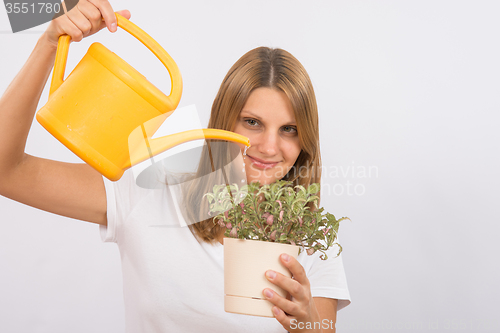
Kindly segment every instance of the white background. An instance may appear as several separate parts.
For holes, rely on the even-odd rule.
[[[211,103],[227,70],[244,52],[261,45],[287,49],[303,63],[312,78],[319,104],[321,148],[325,172],[322,205],[335,214],[352,218],[340,227],[344,261],[353,304],[338,313],[338,332],[448,332],[498,332],[498,304],[500,211],[498,203],[500,183],[499,134],[499,3],[495,1],[251,1],[111,1],[115,10],[130,9],[133,21],[156,39],[176,60],[184,77],[184,92],[180,107],[196,104],[203,126],[207,124]],[[114,244],[101,244],[97,225],[56,216],[0,197],[0,332],[124,332],[122,285],[118,250]],[[148,50],[127,33],[103,31],[81,42],[71,44],[67,73],[78,63],[91,43],[98,40],[127,61],[165,92],[169,90],[169,80],[162,66]],[[23,33],[11,34],[4,8],[0,9],[0,90],[2,94],[25,62],[46,24]],[[70,162],[80,161],[34,121],[26,149],[29,154]],[[48,100],[48,83],[37,108]]]

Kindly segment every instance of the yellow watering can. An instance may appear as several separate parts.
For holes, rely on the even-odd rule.
[[[184,142],[200,139],[218,139],[238,142],[250,147],[249,139],[241,135],[232,132],[214,129],[195,130],[178,133],[155,139],[150,138],[179,104],[182,92],[182,79],[177,65],[167,52],[149,35],[130,21],[116,13],[117,25],[141,41],[163,64],[168,70],[171,80],[171,91],[169,97],[164,94],[135,69],[100,43],[92,43],[86,54],[64,81],[64,75],[71,36],[64,35],[59,38],[48,103],[37,112],[36,120],[57,139],[73,152],[107,178],[113,181],[120,179],[124,171],[134,165]],[[137,127],[142,127],[144,135],[130,135]],[[146,140],[148,149],[141,151],[139,147],[143,147]],[[132,161],[129,152],[134,151]]]

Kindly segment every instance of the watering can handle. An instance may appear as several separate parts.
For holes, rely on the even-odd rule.
[[[145,45],[163,64],[169,72],[171,80],[171,91],[169,96],[163,95],[165,105],[169,105],[173,111],[177,106],[180,100],[182,92],[182,79],[178,67],[174,61],[161,45],[139,27],[116,12],[117,21],[117,25],[135,37]],[[68,35],[60,35],[58,42],[58,46],[55,61],[49,96],[58,89],[64,80],[64,76],[71,37]]]

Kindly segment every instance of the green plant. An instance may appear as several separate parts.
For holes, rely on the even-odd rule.
[[[212,192],[204,195],[208,197],[210,214],[214,215],[214,222],[226,228],[225,236],[242,239],[249,239],[290,244],[300,246],[299,254],[304,248],[309,256],[318,251],[322,252],[321,259],[326,260],[328,257],[325,252],[331,246],[338,245],[339,249],[337,256],[342,252],[342,247],[335,241],[337,237],[339,222],[348,218],[344,217],[337,220],[334,215],[327,212],[323,214],[324,208],[318,208],[319,198],[316,194],[320,191],[320,185],[316,183],[311,185],[306,188],[299,185],[293,187],[290,181],[279,180],[271,184],[261,186],[258,181],[238,188],[238,184],[228,185],[215,185]],[[311,210],[307,205],[311,201],[316,209]]]

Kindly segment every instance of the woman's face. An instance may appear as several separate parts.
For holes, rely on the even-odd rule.
[[[267,88],[257,88],[251,93],[238,118],[233,131],[249,138],[251,146],[247,151],[247,156],[244,156],[247,182],[260,181],[261,185],[271,183],[284,177],[293,166],[301,150],[294,113],[290,102],[285,93],[275,89]],[[244,146],[240,145],[243,151]]]

